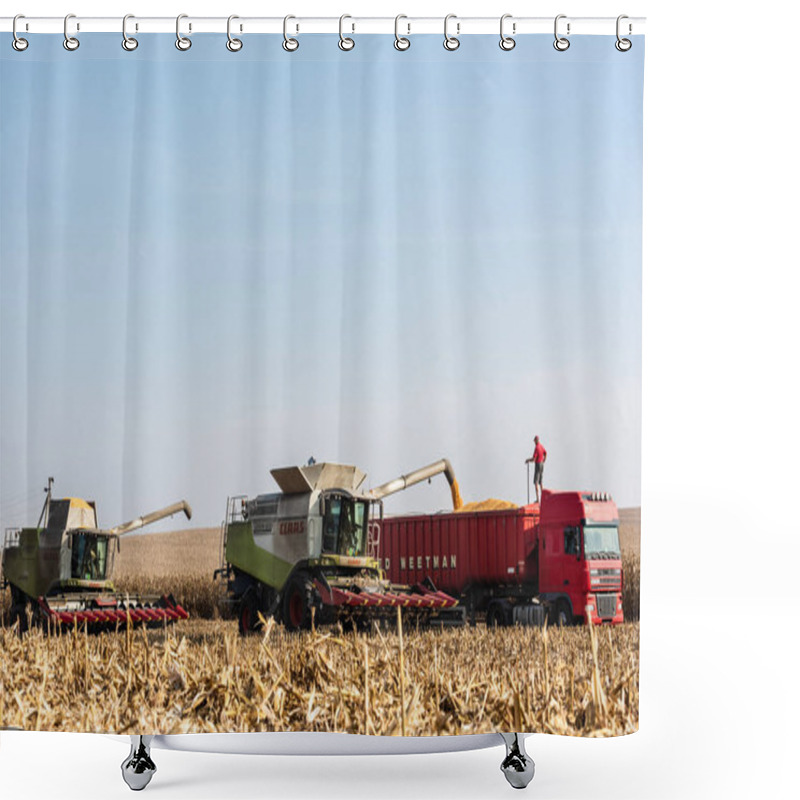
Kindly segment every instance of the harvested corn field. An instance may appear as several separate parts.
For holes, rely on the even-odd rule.
[[[603,629],[452,629],[441,631],[403,631],[393,630],[360,634],[336,628],[291,635],[269,620],[263,636],[240,638],[232,622],[191,621],[165,631],[141,629],[94,636],[76,631],[47,639],[39,630],[21,639],[10,629],[0,631],[0,725],[26,729],[134,733],[144,730],[162,733],[295,730],[333,731],[387,735],[441,735],[516,730],[596,736],[631,733],[638,728],[638,623]]]

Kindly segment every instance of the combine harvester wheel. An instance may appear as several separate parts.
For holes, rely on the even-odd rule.
[[[310,577],[305,573],[300,572],[291,579],[284,596],[283,611],[283,621],[286,628],[291,631],[306,630],[311,629],[312,615],[312,610],[320,607],[318,596]]]

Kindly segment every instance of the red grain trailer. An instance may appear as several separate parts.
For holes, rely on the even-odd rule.
[[[411,585],[431,582],[436,588],[459,599],[474,624],[478,613],[484,613],[488,625],[543,624],[546,617],[556,624],[622,622],[622,570],[618,532],[618,511],[608,494],[585,492],[553,492],[544,490],[541,503],[508,510],[444,513],[387,517],[382,520],[377,550],[382,566],[391,581]]]

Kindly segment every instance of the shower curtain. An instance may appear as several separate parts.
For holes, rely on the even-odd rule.
[[[529,35],[505,51],[493,35],[465,36],[452,52],[434,35],[410,36],[411,46],[400,50],[391,35],[355,35],[349,51],[335,34],[300,35],[293,51],[280,35],[241,35],[242,47],[229,50],[225,34],[197,34],[183,51],[171,34],[141,34],[136,49],[121,48],[119,34],[84,34],[72,51],[60,35],[30,33],[25,51],[1,37],[0,506],[4,535],[0,686],[0,727],[125,733],[299,730],[423,736],[519,730],[586,735],[621,735],[638,727],[638,561],[640,482],[642,96],[644,39],[623,52],[612,35],[575,36],[562,52],[547,35]]]

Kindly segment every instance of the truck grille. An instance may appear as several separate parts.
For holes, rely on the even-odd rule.
[[[616,594],[596,594],[598,616],[601,618],[613,618],[616,612],[617,598]]]
[[[591,576],[591,587],[595,590],[615,590],[619,588],[621,579],[621,569],[607,568],[609,569],[592,569],[590,574]]]

